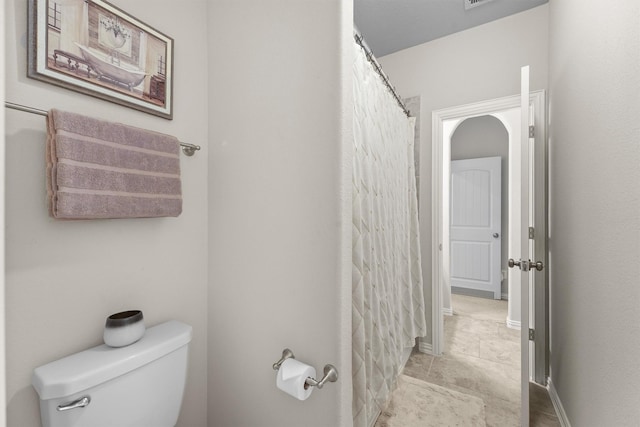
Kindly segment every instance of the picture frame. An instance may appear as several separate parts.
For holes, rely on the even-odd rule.
[[[29,0],[28,77],[36,79],[171,120],[173,116],[173,72],[174,40],[104,0]]]

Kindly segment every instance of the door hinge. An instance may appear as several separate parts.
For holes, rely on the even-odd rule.
[[[534,341],[535,339],[535,333],[534,329],[531,329],[530,327],[529,332],[529,339],[530,341]]]
[[[531,125],[530,127],[529,125],[529,138],[534,138],[535,134],[535,126]]]
[[[529,239],[534,239],[535,237],[534,227],[529,227]]]

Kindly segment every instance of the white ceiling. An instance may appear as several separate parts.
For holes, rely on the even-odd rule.
[[[526,10],[548,2],[548,0],[493,0],[467,10],[464,6],[464,0],[354,0],[354,19],[356,25],[377,58],[394,52],[414,46]]]

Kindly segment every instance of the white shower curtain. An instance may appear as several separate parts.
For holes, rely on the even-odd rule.
[[[427,335],[421,271],[414,155],[414,119],[408,119],[368,62],[362,49],[355,43],[354,88],[354,157],[353,180],[353,305],[352,309],[353,369],[353,414],[355,427],[370,427],[387,402],[398,375],[404,348],[413,347],[415,337]]]

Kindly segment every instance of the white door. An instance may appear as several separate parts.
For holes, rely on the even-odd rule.
[[[529,335],[533,322],[534,310],[529,310],[536,294],[533,286],[535,282],[534,274],[542,270],[544,266],[542,262],[531,261],[540,250],[544,250],[544,235],[537,235],[535,241],[531,232],[535,230],[534,224],[541,219],[539,214],[544,211],[539,197],[544,195],[543,188],[539,188],[540,180],[538,175],[544,175],[544,167],[538,158],[538,165],[534,163],[539,154],[544,152],[543,147],[537,146],[530,129],[533,124],[530,106],[529,75],[529,65],[521,69],[521,140],[518,149],[514,150],[515,160],[522,167],[519,176],[520,183],[514,183],[514,187],[519,189],[520,208],[519,225],[519,244],[511,249],[516,253],[510,254],[509,267],[519,269],[521,299],[521,427],[529,427],[529,383],[533,373],[533,363],[535,359],[532,355],[533,345]],[[536,240],[542,243],[541,247],[535,247]],[[543,273],[537,273],[536,278],[544,277]],[[544,309],[540,307],[536,307],[536,311]]]
[[[539,118],[544,116],[544,98],[537,97],[533,110],[529,88],[529,67],[525,66],[521,72],[521,141],[519,153],[521,169],[520,198],[520,238],[519,253],[510,254],[509,266],[520,270],[521,290],[521,403],[522,410],[521,426],[529,427],[529,382],[533,380],[546,386],[546,358],[547,338],[546,331],[548,319],[547,304],[546,274],[543,261],[546,257],[546,174],[545,170],[546,152],[544,125]],[[538,123],[534,123],[534,117],[538,117]],[[534,333],[533,339],[529,333]]]
[[[488,292],[492,293],[494,299],[501,299],[501,157],[495,157],[451,161],[451,204],[450,237],[451,286]]]

